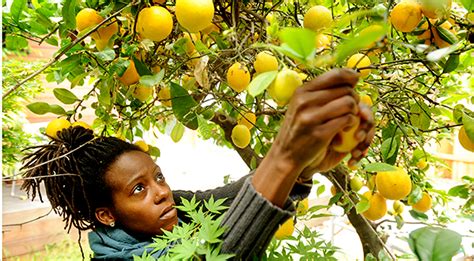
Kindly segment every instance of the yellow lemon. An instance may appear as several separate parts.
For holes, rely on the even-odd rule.
[[[366,94],[362,95],[360,97],[360,102],[369,106],[372,106],[373,104],[372,100],[370,96]]]
[[[274,237],[279,240],[282,240],[292,235],[294,231],[294,222],[293,218],[290,218],[282,224],[278,229],[275,234]]]
[[[428,165],[427,161],[424,159],[422,159],[417,162],[417,167],[422,170],[426,168]]]
[[[358,141],[354,138],[356,131],[357,131],[360,124],[360,118],[356,118],[356,122],[355,123],[349,130],[345,131],[341,131],[338,135],[339,136],[341,140],[340,144],[334,145],[332,147],[334,151],[342,153],[346,153],[351,151],[358,145]]]
[[[142,38],[149,39],[153,41],[161,41],[168,37],[172,30],[173,26],[173,20],[171,14],[164,8],[160,6],[153,6],[151,7],[143,8],[138,15],[136,27],[137,31]]]
[[[118,26],[118,24],[116,20],[113,21],[109,23],[106,23],[105,27],[103,26],[98,29],[95,33],[91,35],[92,37],[95,41],[97,49],[100,51],[105,49],[105,47],[109,46],[109,42],[113,35],[114,35],[119,31]]]
[[[232,89],[237,92],[241,92],[245,90],[250,82],[250,74],[246,66],[241,64],[238,62],[236,62],[228,69],[227,74],[227,82]]]
[[[299,215],[305,215],[307,212],[309,208],[309,202],[308,198],[305,198],[304,200],[298,201],[296,210],[296,214]]]
[[[347,62],[346,67],[354,69],[358,69],[359,73],[360,73],[360,77],[364,78],[368,76],[370,74],[371,70],[372,69],[365,69],[359,70],[359,68],[363,68],[371,66],[371,62],[369,57],[363,54],[358,53],[353,55],[349,58]]]
[[[405,206],[401,201],[397,200],[393,202],[393,208],[394,212],[396,215],[400,215],[403,211]]]
[[[458,135],[458,139],[461,145],[467,150],[474,152],[474,141],[471,140],[467,134],[464,126],[462,126],[459,131]]]
[[[331,42],[331,37],[325,34],[320,33],[315,36],[315,47],[318,49],[324,49],[328,47],[330,47],[329,46]]]
[[[423,33],[417,36],[418,39],[425,40],[425,44],[430,45],[433,43],[438,47],[441,48],[447,47],[451,45],[450,43],[443,40],[439,34],[437,28],[436,30],[436,25],[434,25],[435,21],[433,21],[433,23],[430,27],[427,22],[423,23],[420,28],[420,29],[425,30]],[[452,24],[448,21],[444,21],[441,25],[437,25],[449,31],[454,34],[456,34],[456,32],[453,28]]]
[[[333,184],[330,189],[331,194],[334,196],[337,194],[337,191],[335,186]]]
[[[422,13],[427,17],[433,19],[444,18],[449,17],[450,10],[452,5],[452,0],[419,0],[421,7]]]
[[[410,177],[403,168],[398,168],[394,171],[378,172],[376,176],[376,183],[377,189],[382,196],[388,199],[395,200],[399,200],[404,198],[410,194],[412,186]]]
[[[71,124],[73,125],[70,126],[80,126],[86,129],[91,129],[91,126],[90,125],[83,121],[77,121]]]
[[[383,196],[376,192],[372,194],[372,191],[368,191],[363,194],[369,201],[370,205],[370,207],[366,211],[362,213],[367,219],[374,221],[379,219],[386,215],[387,211],[386,199]]]
[[[257,74],[270,71],[274,71],[278,70],[278,62],[276,58],[271,53],[266,51],[261,51],[263,52],[258,53],[254,62],[254,67]]]
[[[161,103],[165,106],[170,107],[172,106],[171,94],[170,89],[169,87],[162,87],[159,92],[158,95],[159,98]]]
[[[76,27],[78,31],[81,31],[85,29],[91,29],[95,26],[102,22],[104,19],[96,10],[89,8],[85,8],[78,12],[76,16]]]
[[[239,124],[232,129],[231,138],[235,146],[239,148],[243,148],[247,147],[250,142],[251,136],[249,129],[244,125],[240,124]]]
[[[238,124],[245,125],[249,130],[253,128],[255,124],[256,120],[256,116],[254,113],[250,112],[247,112],[242,115],[239,115],[239,117]]]
[[[304,16],[303,24],[305,28],[307,28],[317,32],[321,30],[329,27],[333,21],[331,11],[327,8],[326,7],[321,5],[311,7]]]
[[[137,141],[134,144],[140,148],[143,152],[147,152],[149,149],[149,147],[145,141],[141,140]]]
[[[414,30],[420,22],[423,16],[422,15],[421,6],[417,2],[408,0],[407,1],[403,1],[397,4],[392,10],[390,14],[390,20],[391,24],[395,27],[395,29],[401,32],[410,32]]]
[[[135,87],[132,94],[133,97],[141,101],[142,102],[146,101],[153,93],[153,87],[143,86],[144,85],[139,85]]]
[[[426,212],[431,209],[432,205],[432,200],[430,196],[427,192],[423,192],[422,195],[422,197],[416,204],[412,205],[412,208],[420,212]]]
[[[58,138],[57,134],[64,129],[66,129],[70,127],[71,125],[71,123],[67,120],[63,118],[57,118],[48,123],[48,124],[45,131],[47,136],[48,136],[54,139],[58,139]]]
[[[195,50],[194,42],[195,44],[200,38],[200,34],[199,32],[197,33],[184,33],[184,37],[186,40],[186,52],[189,54],[193,53]]]
[[[180,25],[188,31],[191,32],[197,32],[206,28],[211,25],[214,14],[214,7],[213,0],[176,0],[176,17]]]
[[[130,58],[130,63],[128,67],[122,76],[118,77],[118,80],[127,86],[138,82],[140,78],[140,77],[137,71],[133,60],[131,59]]]
[[[269,93],[272,98],[276,102],[281,106],[288,104],[294,93],[297,88],[302,85],[302,81],[299,75],[296,71],[289,69],[285,68],[277,74],[276,78],[269,87]]]

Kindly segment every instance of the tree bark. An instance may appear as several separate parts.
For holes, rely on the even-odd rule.
[[[363,248],[364,256],[370,253],[377,258],[379,252],[384,248],[383,244],[375,231],[375,226],[371,221],[367,220],[361,215],[357,213],[355,207],[352,207],[347,214],[348,218],[350,222],[356,230],[361,242]],[[327,172],[321,173],[324,175],[331,181],[336,188],[336,191],[341,192],[338,184],[347,191],[349,190],[348,175],[348,171],[341,163],[332,170]],[[357,197],[351,196],[351,199],[356,205],[358,201]]]

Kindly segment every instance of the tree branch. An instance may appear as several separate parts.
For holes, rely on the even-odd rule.
[[[22,85],[35,77],[40,74],[49,67],[56,62],[66,53],[76,45],[81,42],[88,36],[94,32],[100,27],[121,13],[124,9],[129,7],[132,4],[127,4],[127,5],[123,7],[119,10],[110,16],[105,19],[100,23],[97,25],[90,31],[84,35],[77,39],[55,56],[44,66],[18,83],[5,93],[3,94],[2,99],[4,99]]]

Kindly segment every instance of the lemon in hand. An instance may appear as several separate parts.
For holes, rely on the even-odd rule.
[[[274,235],[275,238],[279,240],[285,239],[293,234],[294,230],[295,227],[293,218],[290,218],[281,225]]]

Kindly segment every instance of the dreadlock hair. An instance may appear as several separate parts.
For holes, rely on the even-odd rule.
[[[93,131],[79,126],[73,126],[58,132],[58,139],[54,139],[47,144],[26,148],[35,150],[26,155],[23,159],[24,164],[22,168],[25,172],[26,179],[22,187],[33,201],[37,195],[43,201],[40,186],[43,181],[47,196],[54,211],[62,217],[65,224],[65,228],[69,232],[72,226],[76,227],[79,231],[90,229],[94,230],[98,226],[103,225],[95,219],[95,209],[99,207],[112,206],[111,188],[105,183],[105,173],[113,162],[122,154],[129,151],[140,150],[138,146],[114,137],[94,137]]]

